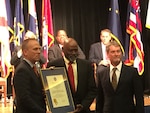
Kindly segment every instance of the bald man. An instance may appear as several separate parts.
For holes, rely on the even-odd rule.
[[[62,49],[64,54],[63,58],[60,58],[54,61],[48,63],[47,67],[53,66],[58,67],[65,67],[68,77],[68,78],[70,85],[73,98],[75,106],[75,111],[72,112],[77,113],[90,113],[90,112],[89,108],[91,104],[96,96],[97,90],[94,78],[92,65],[89,61],[82,59],[78,58],[78,45],[76,41],[72,38],[68,38],[64,43],[63,49]],[[71,79],[70,81],[68,69],[69,65],[71,65],[73,69],[74,83],[74,89],[72,86]]]

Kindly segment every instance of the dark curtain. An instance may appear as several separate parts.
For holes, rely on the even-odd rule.
[[[89,49],[91,44],[96,42],[99,41],[99,33],[101,29],[107,28],[108,14],[108,9],[110,4],[110,0],[51,0],[52,11],[53,15],[54,35],[55,35],[57,30],[62,29],[66,30],[69,37],[72,37],[76,39],[80,47],[81,47],[85,54],[88,60]],[[146,29],[145,26],[146,15],[148,0],[140,0],[141,14],[141,19],[143,27],[142,39],[144,47],[145,57],[145,69],[144,73],[142,77],[145,88],[146,89],[150,89],[150,68],[149,70],[150,64],[150,58],[149,60],[150,54],[150,30]],[[119,2],[121,24],[122,26],[122,32],[125,39],[125,34],[126,30],[125,28],[126,20],[126,16],[127,10],[128,0],[118,0]],[[36,2],[37,14],[39,22],[39,28],[41,28],[41,14],[42,0],[35,0]],[[25,20],[27,24],[27,0],[24,0],[24,10]],[[12,10],[14,13],[15,2],[11,0],[10,0],[12,5]]]

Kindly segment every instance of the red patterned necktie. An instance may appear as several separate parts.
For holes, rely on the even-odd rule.
[[[73,92],[75,92],[75,86],[74,79],[74,75],[72,66],[72,62],[69,62],[68,65],[68,71],[69,79],[71,86]]]

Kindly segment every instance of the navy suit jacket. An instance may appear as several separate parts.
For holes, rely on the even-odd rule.
[[[111,68],[107,67],[102,71],[98,71],[97,73],[98,91],[98,96],[96,100],[97,101],[96,106],[96,113],[144,113],[144,109],[143,94],[143,89],[142,82],[139,75],[138,74],[137,70],[135,68],[127,66],[123,64],[122,67],[120,76],[116,91],[115,92],[110,81],[110,69]],[[136,104],[134,104],[134,95],[135,97]]]
[[[89,59],[92,63],[96,63],[98,65],[101,60],[103,60],[102,46],[100,42],[98,42],[93,44],[92,44],[89,51]]]
[[[48,53],[48,58],[49,62],[50,62],[57,59],[62,58],[62,51],[58,44],[55,44],[55,45],[49,48]],[[79,46],[78,47],[78,54],[79,52],[78,58],[85,59],[85,56],[83,52]]]
[[[40,77],[37,76],[32,68],[26,61],[22,60],[20,64],[17,67],[15,71],[14,79],[14,86],[16,95],[17,105],[16,109],[16,113],[46,113],[46,109],[45,96],[43,90],[43,86]]]
[[[82,104],[84,107],[84,111],[80,112],[83,113],[90,113],[89,107],[93,101],[97,94],[97,90],[94,77],[93,73],[93,69],[91,63],[89,61],[81,59],[77,59],[77,79],[78,77],[77,84],[77,90],[74,95],[73,93],[73,99],[76,107],[76,104]],[[48,67],[52,66],[59,67],[64,67],[66,68],[65,62],[64,62],[63,58],[61,58],[56,60],[52,62],[49,62],[47,66]],[[67,68],[66,71],[67,73]]]

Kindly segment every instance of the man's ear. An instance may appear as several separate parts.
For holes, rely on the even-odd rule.
[[[25,49],[21,52],[25,55],[27,55],[27,52],[29,52]]]

